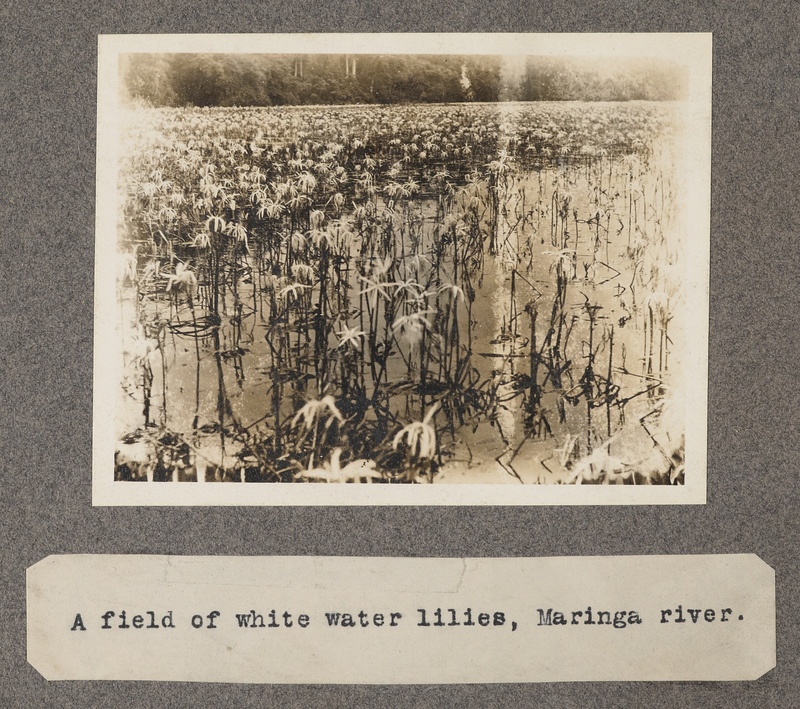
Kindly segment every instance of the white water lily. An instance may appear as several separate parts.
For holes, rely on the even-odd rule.
[[[229,223],[225,229],[226,233],[227,233],[235,238],[237,242],[243,242],[246,250],[249,250],[247,227],[240,223]]]
[[[610,453],[610,446],[616,437],[612,437],[595,448],[592,453],[582,458],[575,463],[569,475],[564,479],[564,483],[580,484],[585,481],[596,481],[601,480],[606,483],[629,478],[633,475],[633,469],[629,464]]]
[[[429,267],[433,265],[433,259],[429,255],[422,253],[415,253],[410,259],[411,266],[419,272],[423,270],[423,268]]]
[[[283,206],[281,203],[277,203],[267,199],[266,199],[259,203],[259,208],[257,211],[257,215],[259,219],[269,218],[270,219],[279,219],[283,211]]]
[[[305,172],[298,177],[297,185],[301,192],[307,195],[312,193],[316,187],[317,183],[316,178],[312,174]]]
[[[292,283],[285,287],[278,293],[278,297],[284,298],[288,295],[292,295],[295,299],[304,291],[308,289],[312,288],[312,286],[300,283]]]
[[[335,231],[328,227],[321,229],[312,229],[309,234],[315,247],[320,248],[323,243],[330,249],[336,248],[337,235]]]
[[[158,346],[158,342],[155,338],[147,336],[143,327],[139,324],[135,333],[130,336],[128,353],[131,358],[130,365],[136,367],[147,362],[153,352],[157,350]]]
[[[187,265],[179,261],[176,265],[175,274],[169,275],[166,291],[168,292],[174,289],[176,292],[185,291],[191,305],[197,294],[198,282],[195,274]]]
[[[304,251],[306,244],[306,238],[300,231],[295,231],[291,237],[291,246],[294,251]]]
[[[325,219],[325,215],[323,211],[317,209],[311,211],[309,215],[309,219],[310,225],[312,230],[320,230]]]
[[[365,332],[354,327],[350,328],[345,325],[340,332],[336,333],[339,343],[337,349],[344,347],[349,343],[355,348],[359,350],[361,349],[361,340],[366,334]]]
[[[280,291],[284,290],[288,286],[292,284],[288,277],[280,275],[270,275],[272,274],[266,276],[265,283],[266,288],[276,292],[277,295],[280,295]]]
[[[192,238],[191,236],[190,245],[194,248],[206,249],[210,247],[211,241],[211,233],[207,231],[198,231]]]
[[[314,270],[310,265],[304,264],[294,264],[291,268],[292,274],[295,279],[300,282],[309,283],[314,280]]]
[[[377,280],[381,277],[387,274],[393,263],[393,260],[391,256],[387,256],[380,261],[376,260],[373,264],[372,269],[373,278]]]
[[[219,216],[212,216],[206,220],[206,227],[209,232],[213,233],[217,233],[222,232],[226,229],[227,223],[223,217]]]
[[[436,430],[430,423],[440,406],[437,401],[428,410],[423,420],[410,423],[404,427],[394,436],[392,446],[395,451],[403,440],[414,458],[434,458],[436,451]]]
[[[578,436],[567,433],[564,445],[560,448],[554,449],[554,453],[558,454],[558,460],[562,467],[566,468],[572,456],[579,439]]]
[[[461,287],[454,284],[442,284],[438,289],[439,294],[445,293],[449,293],[454,302],[459,300],[464,301],[464,293]]]
[[[360,275],[359,278],[365,285],[363,289],[359,291],[359,295],[367,295],[370,302],[371,308],[376,306],[378,295],[384,298],[391,301],[392,295],[391,289],[396,287],[397,284],[368,279]]]
[[[415,312],[408,315],[397,317],[392,325],[392,329],[395,335],[400,337],[409,343],[410,345],[415,346],[421,339],[425,329],[432,329],[432,324],[425,316],[433,313],[435,311],[429,310]]]
[[[336,448],[332,453],[330,461],[323,464],[321,468],[312,468],[296,473],[294,478],[327,483],[348,482],[360,483],[364,478],[368,484],[376,480],[383,480],[383,475],[376,468],[376,464],[374,460],[358,459],[352,461],[342,468],[340,464],[340,459],[342,452],[342,448]]]
[[[415,299],[425,292],[425,288],[422,285],[412,278],[407,279],[396,283],[398,293],[407,292],[412,299]]]
[[[326,395],[320,400],[312,400],[306,403],[295,415],[292,420],[292,426],[296,426],[301,419],[303,420],[303,425],[306,430],[310,430],[316,420],[322,417],[326,410],[329,411],[328,419],[325,424],[325,428],[329,428],[333,421],[337,419],[340,423],[344,423],[344,418],[336,405],[334,398],[330,395]]]

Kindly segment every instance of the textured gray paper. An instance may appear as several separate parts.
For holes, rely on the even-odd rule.
[[[7,707],[448,707],[785,707],[797,702],[800,637],[796,614],[800,580],[797,548],[798,458],[794,445],[798,387],[796,374],[800,329],[796,274],[800,259],[796,226],[798,137],[797,32],[800,3],[713,3],[587,3],[580,13],[570,4],[535,2],[479,2],[390,4],[346,1],[291,4],[152,2],[104,4],[64,0],[55,4],[26,2],[4,8],[4,117],[0,124],[5,146],[2,212],[8,238],[2,238],[4,400],[8,403],[2,430],[2,526],[5,543],[0,571],[3,605],[0,704]],[[707,506],[488,508],[295,508],[91,509],[91,466],[94,209],[97,33],[218,30],[232,32],[333,30],[380,31],[561,30],[714,31],[714,136]],[[482,556],[756,551],[775,568],[779,578],[778,667],[755,683],[604,684],[590,683],[470,686],[298,686],[77,682],[47,683],[25,660],[25,568],[52,553],[144,552],[193,554],[284,554]]]
[[[775,572],[755,555],[444,559],[324,557],[198,557],[77,555],[48,557],[28,570],[28,660],[48,680],[87,679],[262,683],[387,684],[677,680],[755,680],[775,666]]]

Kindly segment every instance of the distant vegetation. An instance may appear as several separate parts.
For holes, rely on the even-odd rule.
[[[684,96],[685,78],[678,66],[657,61],[538,57],[505,58],[496,56],[416,55],[288,55],[250,54],[132,54],[123,56],[121,71],[127,99],[156,106],[270,106],[274,105],[435,103],[556,100],[620,101],[639,100],[675,100]]]

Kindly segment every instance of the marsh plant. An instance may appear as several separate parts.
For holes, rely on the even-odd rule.
[[[681,240],[677,226],[670,111],[660,104],[532,104],[253,109],[137,109],[126,130],[118,289],[124,371],[119,407],[116,479],[265,482],[438,483],[450,480],[579,483],[675,484],[684,481],[680,370]]]

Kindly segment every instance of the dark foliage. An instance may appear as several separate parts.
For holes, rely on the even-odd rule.
[[[661,62],[599,62],[586,60],[531,57],[513,66],[498,56],[408,55],[131,54],[122,59],[122,79],[129,98],[157,106],[250,106],[375,103],[384,104],[417,103],[490,102],[500,100],[668,100],[681,97],[683,86],[677,67]]]

